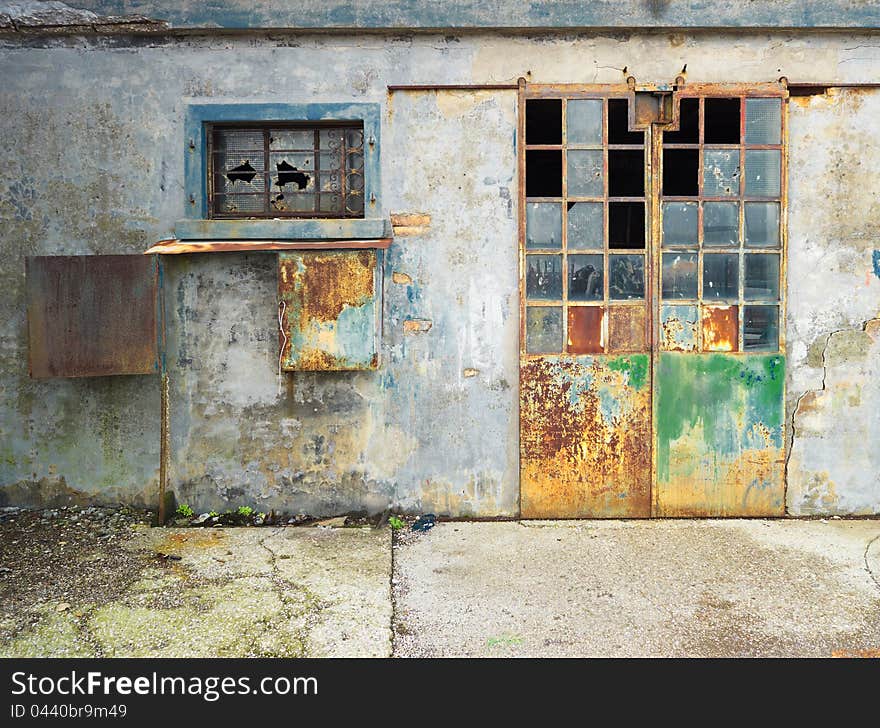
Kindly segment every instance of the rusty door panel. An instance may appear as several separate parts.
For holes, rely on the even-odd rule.
[[[334,250],[330,251],[279,252],[279,295],[281,311],[281,365],[284,370],[293,371],[371,370],[378,368],[379,278],[376,250]]]
[[[754,355],[746,357],[729,354],[687,354],[661,353],[655,370],[657,474],[654,516],[779,516],[784,514],[784,437],[784,357],[780,354]]]
[[[662,304],[660,308],[660,350],[665,351],[674,351],[689,352],[697,350],[699,345],[699,326],[698,309],[696,305]]]
[[[600,307],[571,307],[568,311],[568,351],[573,354],[593,354],[603,352],[605,336],[604,332],[606,327],[604,310]]]
[[[615,353],[641,352],[646,349],[645,338],[646,314],[644,306],[629,306],[620,305],[609,307],[609,351]]]
[[[651,509],[651,405],[649,373],[650,357],[646,354],[616,357],[552,356],[524,360],[521,364],[521,513],[526,518],[629,517],[648,517]]]
[[[738,317],[738,306],[732,305],[728,306],[704,306],[702,312],[702,339],[704,351],[731,352],[738,351],[739,324]]]
[[[157,255],[96,255],[92,256],[40,256],[26,258],[26,277],[30,375],[34,378],[73,377],[155,373],[159,371],[159,271]]]

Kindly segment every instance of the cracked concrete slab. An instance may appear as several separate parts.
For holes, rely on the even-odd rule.
[[[880,655],[880,522],[873,520],[787,521],[779,520],[589,521],[498,523],[443,523],[424,535],[405,534],[395,546],[395,656],[821,656]]]
[[[391,567],[390,529],[356,528],[247,528],[173,529],[136,526],[120,534],[112,549],[116,560],[108,565],[103,562],[106,544],[79,543],[76,551],[65,555],[56,540],[42,539],[47,562],[75,574],[58,593],[42,584],[28,586],[28,569],[11,567],[0,584],[3,608],[0,618],[0,656],[199,657],[230,656],[277,657],[378,657],[390,655],[391,633],[390,571]],[[91,572],[107,569],[110,577],[106,589],[90,589]],[[13,524],[3,523],[3,542],[21,542]],[[6,549],[3,562],[15,564],[15,549]],[[44,581],[48,576],[38,571],[33,576]]]

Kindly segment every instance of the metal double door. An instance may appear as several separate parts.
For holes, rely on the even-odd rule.
[[[786,89],[780,85],[544,86],[521,84],[519,93],[520,271],[521,305],[520,360],[520,485],[523,518],[781,515],[784,511],[784,344],[786,153]]]

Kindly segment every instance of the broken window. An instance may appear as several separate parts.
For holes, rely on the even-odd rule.
[[[661,273],[660,346],[664,350],[736,351],[777,351],[779,346],[779,308],[781,281],[782,100],[777,97],[705,97],[680,98],[680,131],[663,132],[662,155],[661,247],[663,251]],[[682,337],[681,330],[693,330],[692,337]]]
[[[629,129],[629,99],[628,98],[539,98],[526,100],[525,113],[525,335],[526,351],[531,354],[561,353],[580,354],[645,351],[646,345],[646,244],[647,238],[645,133]]]
[[[210,212],[214,218],[308,217],[317,218],[364,217],[364,136],[362,124],[269,124],[257,125],[211,125],[208,135],[209,147]]]

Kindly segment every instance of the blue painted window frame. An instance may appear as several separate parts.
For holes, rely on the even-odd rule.
[[[387,224],[381,217],[381,165],[380,161],[381,107],[379,103],[194,103],[187,106],[185,124],[185,219],[178,222],[174,231],[178,239],[219,238],[307,239],[371,238],[382,237],[387,234]],[[309,122],[330,121],[363,123],[364,135],[365,207],[364,218],[340,218],[226,219],[211,219],[208,208],[207,152],[207,124],[222,122],[274,122]]]

